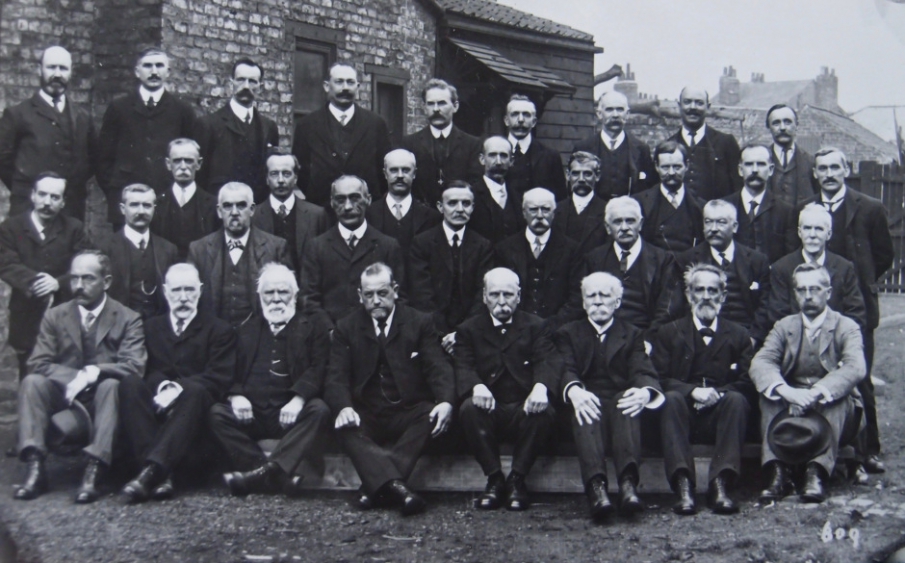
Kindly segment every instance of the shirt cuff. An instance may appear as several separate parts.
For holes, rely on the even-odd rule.
[[[172,387],[176,389],[181,393],[183,389],[179,384],[173,381],[165,380],[158,385],[157,391],[157,395],[168,389]]]
[[[768,400],[777,401],[781,399],[781,397],[775,393],[775,389],[779,386],[786,383],[783,381],[779,381],[772,384],[763,392],[763,396]]]
[[[654,388],[649,387],[642,388],[648,390],[651,395],[651,399],[645,407],[649,409],[656,409],[663,405],[665,401],[665,396],[661,392]]]
[[[833,402],[834,398],[832,394],[827,387],[819,383],[817,383],[812,386],[812,389],[816,390],[822,394],[823,399],[819,402],[824,404]]]
[[[583,384],[577,381],[573,381],[566,385],[563,391],[563,400],[565,404],[570,404],[568,397],[568,392],[572,386],[578,385],[584,388]]]
[[[100,374],[100,369],[94,365],[84,366],[83,370],[92,380],[96,381]]]

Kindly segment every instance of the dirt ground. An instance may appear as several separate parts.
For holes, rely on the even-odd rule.
[[[0,563],[11,560],[15,549],[22,562],[202,562],[223,563],[249,561],[312,562],[551,562],[562,561],[844,563],[881,560],[900,542],[905,545],[905,451],[905,363],[902,352],[905,341],[905,297],[883,297],[884,324],[878,332],[875,376],[886,382],[878,398],[887,474],[872,477],[870,485],[858,487],[835,481],[830,499],[822,505],[803,505],[794,496],[777,505],[762,507],[754,503],[760,484],[751,472],[742,488],[743,510],[734,516],[716,516],[705,510],[692,517],[677,517],[670,512],[671,497],[647,496],[649,509],[634,521],[617,517],[601,525],[588,521],[586,500],[580,495],[536,495],[536,504],[527,513],[480,512],[472,508],[472,494],[427,494],[430,505],[427,513],[406,519],[391,511],[362,512],[350,506],[350,493],[318,492],[301,499],[253,495],[245,499],[231,498],[221,486],[212,485],[181,492],[173,501],[124,507],[112,493],[90,506],[76,506],[71,502],[82,468],[76,459],[57,459],[51,464],[53,491],[32,502],[13,502],[11,485],[21,477],[20,463],[9,459],[0,460],[0,520],[7,528],[0,531]],[[12,425],[0,425],[0,444],[5,448],[12,441]]]

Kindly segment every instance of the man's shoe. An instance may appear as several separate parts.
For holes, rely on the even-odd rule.
[[[78,504],[88,504],[93,502],[99,498],[100,494],[97,488],[97,483],[103,470],[103,465],[98,459],[90,458],[86,467],[81,484],[76,494],[75,501]]]
[[[862,463],[855,463],[851,472],[852,480],[855,485],[868,485],[870,478],[868,473],[865,467]]]
[[[739,507],[736,502],[732,500],[727,491],[727,486],[724,478],[719,475],[710,482],[708,489],[707,501],[710,508],[715,514],[732,514],[739,511]]]
[[[282,493],[288,497],[295,498],[301,497],[303,493],[303,486],[304,476],[300,475],[294,475],[286,479],[282,487]]]
[[[504,478],[502,472],[496,472],[488,477],[484,492],[479,498],[476,507],[483,510],[493,510],[498,509],[501,505],[506,493],[506,483]]]
[[[607,482],[600,476],[590,479],[586,485],[586,493],[588,497],[590,505],[590,513],[593,520],[600,520],[612,514],[615,510],[607,492]]]
[[[675,477],[675,486],[679,499],[673,506],[673,512],[680,515],[692,515],[696,513],[694,494],[694,487],[691,482],[689,476],[683,470]]]
[[[635,514],[644,510],[644,505],[636,493],[634,480],[630,477],[623,477],[619,484],[620,496],[620,513],[628,515]]]
[[[151,493],[151,498],[154,500],[159,501],[171,499],[174,495],[175,491],[171,476],[167,477],[164,481],[154,488]]]
[[[824,469],[820,466],[812,462],[807,465],[806,474],[806,480],[803,491],[800,496],[802,502],[809,503],[821,503],[825,501],[826,497],[824,482]]]
[[[506,493],[507,499],[506,504],[506,508],[511,511],[522,511],[528,509],[530,502],[530,495],[525,480],[525,476],[514,472],[509,475],[506,481]]]
[[[879,458],[877,455],[870,455],[864,460],[863,465],[867,472],[873,474],[878,474],[885,473],[886,470],[885,465]]]
[[[410,516],[424,511],[426,507],[426,502],[421,496],[407,487],[405,483],[400,480],[392,480],[384,486],[381,490],[384,494],[395,502],[399,506],[403,516]]]
[[[355,502],[357,507],[362,510],[369,510],[375,507],[375,500],[372,495],[367,493],[362,486],[359,488]]]
[[[30,500],[35,498],[47,491],[47,478],[43,460],[39,453],[34,452],[26,459],[27,465],[27,471],[24,483],[15,491],[14,496],[15,500]]]
[[[234,496],[246,496],[255,488],[268,488],[279,467],[276,463],[268,462],[260,467],[251,471],[243,472],[232,472],[224,473],[223,478],[225,483]]]
[[[153,463],[148,463],[142,470],[136,478],[128,482],[121,491],[128,503],[139,503],[148,500],[153,490],[166,479],[163,468]]]
[[[771,502],[778,502],[784,498],[789,492],[789,472],[787,467],[782,463],[778,461],[773,461],[767,465],[768,484],[767,488],[762,491],[759,496],[759,502],[762,504],[768,504]]]

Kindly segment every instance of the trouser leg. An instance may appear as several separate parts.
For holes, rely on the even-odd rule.
[[[432,425],[429,416],[434,404],[423,402],[398,414],[387,421],[391,435],[399,436],[390,447],[390,456],[392,461],[401,475],[402,480],[407,480],[411,474],[420,456],[431,437]]]
[[[859,453],[865,456],[879,454],[881,450],[875,391],[870,375],[874,356],[874,330],[865,330],[863,334],[864,350],[867,368],[867,376],[857,385],[862,398],[865,420],[865,426],[857,442]]]
[[[839,440],[849,418],[853,416],[855,411],[853,398],[847,396],[841,400],[826,406],[822,405],[815,406],[815,409],[823,415],[829,423],[833,430],[833,439],[828,450],[811,461],[822,466],[826,471],[826,475],[832,475],[839,449]]]
[[[579,461],[582,483],[586,483],[592,478],[598,476],[606,478],[605,451],[604,437],[608,430],[606,417],[602,416],[600,420],[589,423],[585,422],[579,423],[573,412],[572,421],[572,430]]]
[[[708,482],[712,480],[723,471],[729,471],[736,476],[740,473],[741,461],[741,451],[747,428],[747,422],[751,408],[746,398],[742,394],[735,391],[727,391],[714,408],[713,413],[701,422],[715,429],[714,441],[715,445],[714,455],[709,466]]]
[[[119,418],[124,439],[129,451],[136,461],[143,461],[155,442],[160,424],[158,420],[153,401],[154,390],[146,381],[137,377],[127,377],[120,382],[119,391],[119,398],[121,414]]]
[[[501,470],[499,439],[496,432],[498,409],[489,412],[474,405],[472,399],[468,398],[462,404],[459,410],[459,419],[470,449],[481,467],[485,475],[490,475]]]
[[[514,438],[515,444],[512,460],[512,471],[525,475],[529,473],[543,444],[548,442],[552,433],[555,420],[555,410],[550,404],[544,412],[528,414],[524,412],[523,403],[516,403],[510,412],[510,426],[514,428]]]
[[[770,447],[768,439],[768,429],[770,424],[775,417],[788,407],[787,403],[783,400],[779,400],[775,401],[767,399],[760,394],[759,402],[761,417],[761,426],[762,448],[761,462],[764,467],[769,463],[778,460]]]
[[[677,470],[686,470],[693,484],[696,479],[695,466],[691,448],[691,422],[693,414],[689,406],[689,399],[681,392],[670,390],[665,393],[665,402],[660,413],[660,425],[662,440],[662,446],[667,480],[672,487]]]
[[[332,414],[325,402],[317,397],[306,402],[295,423],[285,434],[273,451],[270,459],[281,467],[286,474],[292,474],[303,459],[307,457],[314,459],[322,457],[332,422]]]
[[[607,417],[609,433],[605,438],[612,443],[612,456],[617,474],[617,478],[621,478],[627,470],[632,469],[637,473],[641,451],[641,415],[634,417],[623,415],[616,405],[618,400],[614,398],[609,400],[601,400],[602,415]]]
[[[46,438],[52,414],[66,408],[64,387],[55,381],[41,375],[31,374],[24,378],[19,387],[18,400],[18,449],[20,456],[27,448],[35,448],[42,456],[47,454]]]
[[[201,385],[191,381],[180,383],[183,389],[171,406],[165,420],[160,427],[154,445],[147,457],[146,461],[158,464],[168,471],[172,470],[184,457],[191,448],[203,425],[213,401],[207,390]]]
[[[119,403],[119,396],[118,392],[120,381],[113,379],[107,379],[100,382],[94,392],[92,401],[93,405],[93,431],[90,444],[83,449],[85,453],[99,460],[109,467],[112,462],[114,441],[118,425]]]
[[[232,465],[238,471],[248,471],[254,469],[264,464],[267,458],[253,437],[255,428],[258,424],[257,417],[249,424],[240,423],[234,414],[230,405],[226,403],[217,403],[212,406],[208,413],[208,422],[215,438],[221,445],[229,457]]]

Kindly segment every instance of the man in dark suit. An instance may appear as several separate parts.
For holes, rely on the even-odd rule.
[[[178,261],[178,250],[172,243],[150,232],[149,228],[155,211],[156,194],[151,187],[143,184],[132,184],[123,188],[119,210],[125,218],[125,225],[107,241],[103,250],[110,258],[113,271],[113,280],[108,291],[109,295],[141,315],[143,320],[162,314],[167,310],[162,288],[165,274],[171,265]]]
[[[578,245],[552,226],[556,206],[554,194],[545,188],[533,188],[523,195],[522,210],[527,227],[524,231],[512,235],[495,246],[495,261],[497,265],[513,270],[522,281],[520,309],[545,319],[551,332],[566,322],[580,318],[580,279],[584,272],[584,261]]]
[[[727,285],[725,289],[725,299],[721,306],[720,314],[721,318],[740,324],[747,330],[755,324],[755,320],[761,309],[765,308],[770,290],[770,264],[766,256],[751,248],[736,243],[734,236],[738,226],[735,207],[723,200],[712,200],[704,205],[703,216],[705,241],[676,257],[680,272],[685,272],[692,264],[711,264],[721,269],[727,275]]]
[[[415,236],[440,223],[442,216],[437,210],[421,201],[414,199],[411,192],[413,182],[417,174],[415,155],[404,149],[397,149],[385,154],[383,171],[388,185],[387,195],[373,205],[369,206],[366,215],[368,223],[384,234],[397,240],[404,253],[407,254]]]
[[[471,225],[473,229],[494,244],[515,233],[521,231],[524,227],[521,211],[521,195],[513,192],[506,183],[506,175],[511,165],[511,154],[512,148],[508,140],[498,135],[485,139],[479,161],[484,169],[484,176],[473,186],[475,195],[474,211],[471,220]]]
[[[405,485],[426,443],[447,430],[451,421],[455,394],[454,374],[438,343],[437,335],[429,316],[398,303],[398,290],[391,269],[383,263],[373,263],[361,273],[359,294],[362,306],[339,321],[333,335],[325,394],[326,401],[337,415],[335,425],[344,449],[361,477],[363,494],[359,502],[363,509],[385,501],[398,506],[404,516],[424,511],[425,501]]]
[[[329,318],[331,325],[356,309],[358,304],[357,289],[361,272],[368,266],[376,262],[387,263],[398,274],[397,278],[401,287],[404,283],[404,259],[398,243],[369,225],[366,219],[366,210],[371,201],[368,187],[364,180],[355,176],[341,176],[331,185],[331,206],[339,223],[309,243],[302,263],[300,290],[305,310],[310,313],[326,313]]]
[[[671,313],[678,305],[672,301],[678,300],[676,263],[672,255],[642,239],[640,235],[643,224],[640,206],[636,200],[627,196],[621,196],[610,200],[606,207],[606,228],[613,242],[597,248],[586,256],[585,273],[606,272],[621,280],[620,305],[615,313],[616,317],[643,331],[648,342],[661,325],[669,320]]]
[[[659,247],[675,255],[691,248],[704,239],[702,230],[703,220],[702,210],[703,202],[696,197],[692,191],[686,189],[685,178],[687,173],[689,161],[687,150],[683,145],[673,141],[665,141],[657,146],[654,152],[655,165],[661,181],[660,185],[634,195],[641,205],[644,221],[642,236],[646,242]]]
[[[272,261],[290,265],[291,258],[286,247],[286,241],[252,226],[251,222],[255,209],[251,187],[233,181],[220,188],[218,199],[218,211],[224,227],[190,244],[188,261],[197,267],[205,287],[203,309],[226,321],[235,328],[240,325],[258,310],[258,300],[255,295],[254,286],[263,265]]]
[[[84,222],[87,193],[86,183],[94,173],[96,154],[96,136],[92,118],[87,111],[66,96],[72,70],[72,57],[66,49],[58,46],[47,47],[42,55],[39,71],[41,88],[29,99],[17,105],[6,107],[0,120],[0,178],[10,191],[10,217],[30,210],[30,194],[37,176],[44,171],[54,171],[66,179],[66,214]]]
[[[208,413],[211,430],[229,456],[235,471],[224,474],[224,481],[234,495],[243,496],[254,490],[271,490],[281,485],[293,493],[302,479],[293,473],[304,458],[322,459],[323,448],[329,435],[332,417],[329,409],[321,398],[329,347],[329,331],[317,317],[307,317],[296,313],[297,282],[292,271],[280,264],[266,264],[258,281],[257,292],[261,302],[261,314],[240,327],[238,335],[238,360],[235,377],[227,394],[228,401],[215,404]],[[280,440],[269,459],[257,444],[256,440],[275,437]]]
[[[724,133],[706,125],[706,114],[710,107],[709,93],[702,88],[684,87],[680,93],[678,107],[682,122],[682,128],[669,139],[680,144],[686,149],[688,156],[686,182],[689,192],[698,199],[705,201],[725,197],[741,188],[742,182],[737,173],[740,153],[738,143],[733,135]]]
[[[76,400],[91,412],[93,421],[90,443],[83,449],[89,460],[76,499],[76,503],[91,503],[100,496],[97,487],[100,475],[112,463],[114,438],[118,421],[118,388],[128,380],[140,380],[145,368],[146,355],[142,322],[138,314],[105,295],[112,279],[109,259],[98,251],[84,250],[73,258],[69,276],[73,299],[48,311],[43,320],[34,351],[28,362],[29,375],[21,382],[18,395],[19,439],[19,458],[27,463],[26,479],[15,491],[14,498],[21,500],[33,499],[47,490],[47,475],[43,464],[48,451],[46,443],[52,415],[69,407]]]
[[[480,180],[483,172],[479,159],[482,148],[481,140],[458,129],[453,123],[453,118],[459,107],[458,95],[455,87],[440,79],[430,79],[421,92],[429,125],[417,132],[403,138],[402,147],[413,153],[419,166],[419,172],[413,184],[413,196],[429,205],[434,205],[440,201],[443,189],[451,180],[462,180],[473,186]]]
[[[391,149],[387,124],[381,116],[363,108],[355,102],[359,87],[358,74],[354,67],[347,62],[336,62],[330,67],[328,76],[323,85],[328,99],[328,105],[304,117],[296,126],[292,151],[300,163],[299,186],[308,200],[315,204],[326,207],[329,202],[331,182],[343,175],[354,175],[363,179],[371,191],[371,197],[375,200],[386,192],[386,186],[380,173],[383,157]]]
[[[488,481],[477,505],[481,509],[497,509],[504,503],[507,509],[516,511],[528,509],[530,501],[525,479],[534,463],[539,450],[549,441],[555,422],[555,411],[550,404],[548,391],[557,391],[560,367],[549,331],[542,319],[532,314],[517,310],[520,296],[519,278],[514,272],[505,268],[495,268],[484,276],[484,302],[488,312],[472,317],[463,323],[458,330],[454,358],[457,393],[463,401],[459,409],[460,419],[467,440]],[[505,480],[500,459],[499,444],[507,438],[515,441],[511,472]]]
[[[443,335],[442,346],[449,353],[455,341],[456,327],[468,317],[479,312],[481,308],[480,294],[483,275],[492,268],[493,254],[491,243],[467,226],[473,211],[474,194],[469,185],[463,181],[452,180],[442,192],[442,201],[437,205],[443,216],[443,223],[417,236],[414,240],[409,254],[408,271],[410,278],[410,296],[412,307],[431,314],[436,329]]]
[[[108,205],[108,220],[116,231],[123,226],[122,215],[119,211],[120,195],[125,186],[138,183],[149,185],[160,195],[170,186],[171,177],[166,165],[169,143],[176,138],[191,138],[195,128],[195,114],[191,104],[168,92],[165,85],[171,68],[169,57],[160,48],[152,47],[141,52],[136,61],[134,73],[139,85],[127,94],[115,98],[107,107],[99,134],[97,179],[106,197]]]
[[[771,264],[800,246],[795,225],[795,209],[776,195],[770,181],[776,169],[771,160],[769,149],[763,145],[749,144],[742,149],[739,167],[739,173],[745,184],[741,190],[723,198],[737,208],[738,228],[735,238],[739,243],[765,254]]]
[[[38,175],[31,193],[32,210],[7,218],[0,227],[0,278],[12,287],[9,305],[9,326],[15,328],[9,331],[8,344],[15,350],[18,361],[20,380],[27,374],[26,362],[34,347],[41,321],[46,310],[54,305],[67,301],[71,295],[67,278],[72,257],[79,251],[89,248],[91,244],[80,221],[61,214],[65,204],[66,180],[53,173]]]
[[[798,123],[798,116],[795,109],[784,104],[776,104],[767,111],[766,124],[773,138],[773,144],[770,156],[774,169],[770,181],[771,192],[780,200],[795,209],[806,199],[810,198],[819,191],[819,185],[813,175],[814,158],[795,143]]]
[[[864,345],[868,374],[872,369],[874,350],[874,331],[879,324],[880,314],[877,284],[882,275],[892,266],[895,255],[887,217],[887,212],[881,201],[848,188],[844,181],[851,171],[845,154],[837,148],[822,148],[815,153],[814,176],[820,186],[820,193],[805,202],[818,202],[828,208],[832,217],[832,234],[827,245],[828,250],[849,260],[854,264],[867,310],[867,323],[863,327]],[[873,384],[869,375],[858,386],[864,401],[864,410],[867,423],[866,430],[858,449],[864,460],[864,466],[869,472],[880,473],[886,470],[879,458],[881,448]]]
[[[645,142],[625,131],[625,120],[629,112],[628,98],[620,92],[610,91],[602,95],[597,101],[596,114],[599,124],[599,131],[595,130],[591,136],[575,143],[573,151],[585,151],[597,156],[601,163],[601,171],[595,190],[597,195],[605,200],[615,197],[638,193],[656,185],[658,180],[649,148]]]
[[[299,272],[307,244],[316,237],[328,230],[331,223],[326,211],[321,207],[305,200],[294,193],[297,188],[298,161],[294,155],[274,152],[267,159],[267,184],[270,190],[270,196],[267,201],[258,206],[252,220],[252,224],[263,231],[273,234],[287,241],[288,250],[292,259],[292,270]]]
[[[569,198],[558,202],[554,220],[554,227],[578,244],[582,255],[607,242],[607,234],[604,220],[606,201],[595,195],[594,188],[600,173],[600,159],[587,152],[579,151],[572,154],[568,167],[568,178],[571,194]]]
[[[508,132],[508,140],[513,148],[512,163],[506,177],[506,182],[512,192],[520,195],[536,187],[543,187],[554,193],[556,199],[564,199],[568,195],[561,155],[534,138],[533,131],[537,123],[537,112],[535,103],[527,96],[519,94],[513,94],[508,102],[503,120]]]
[[[584,277],[581,285],[583,305],[588,318],[574,321],[562,327],[555,333],[554,340],[564,365],[560,389],[562,400],[573,409],[572,429],[578,453],[581,476],[589,499],[592,519],[601,519],[615,510],[608,495],[605,458],[606,447],[611,446],[619,487],[621,512],[632,515],[645,508],[635,492],[639,480],[638,467],[641,451],[641,424],[638,416],[646,409],[657,409],[663,404],[664,398],[653,366],[646,352],[641,331],[613,317],[621,302],[622,286],[618,278],[607,273],[597,272]]]
[[[171,242],[177,247],[180,260],[186,260],[190,243],[216,231],[221,226],[217,211],[217,197],[198,187],[195,176],[202,166],[200,147],[193,139],[180,138],[170,141],[166,164],[172,175],[173,181],[169,189],[159,193],[151,227],[153,233]]]
[[[199,185],[211,194],[217,194],[220,187],[229,182],[240,182],[252,187],[255,203],[261,203],[268,195],[265,164],[268,148],[279,146],[279,133],[276,123],[259,112],[255,106],[255,99],[261,88],[264,76],[262,67],[252,59],[242,58],[233,63],[231,83],[232,96],[228,104],[199,120],[198,131],[195,138],[199,143],[204,164],[199,175]]]
[[[715,265],[695,263],[685,273],[685,294],[692,313],[668,324],[658,334],[653,346],[652,361],[659,375],[666,399],[661,415],[660,424],[667,480],[680,498],[673,508],[674,512],[685,515],[695,513],[695,464],[691,449],[691,443],[715,443],[715,449],[711,460],[708,478],[708,505],[717,514],[730,514],[738,511],[738,506],[728,493],[727,487],[733,484],[741,470],[741,452],[752,406],[756,400],[756,393],[747,376],[753,349],[747,330],[722,316],[721,309],[726,300],[728,282],[726,273]]]
[[[149,319],[146,325],[148,356],[147,370],[143,377],[132,378],[120,384],[120,404],[123,435],[133,458],[142,464],[142,471],[123,487],[122,493],[128,502],[137,503],[152,498],[159,500],[172,496],[174,489],[169,475],[193,448],[211,406],[223,396],[233,379],[236,357],[235,334],[229,325],[221,320],[199,312],[198,305],[203,290],[198,270],[190,264],[180,263],[167,270],[163,291],[169,306],[168,313]]]

